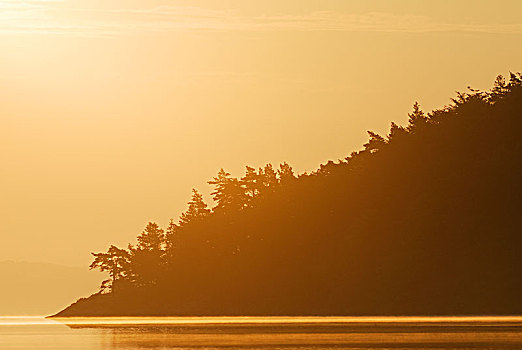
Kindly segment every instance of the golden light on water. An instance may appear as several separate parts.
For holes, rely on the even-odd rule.
[[[283,346],[319,346],[323,349],[332,349],[342,345],[378,349],[392,347],[397,349],[418,348],[438,348],[442,346],[461,347],[476,349],[487,347],[493,349],[515,348],[522,343],[522,316],[505,317],[103,317],[46,319],[35,317],[0,318],[0,346],[21,343],[15,334],[28,331],[34,336],[26,338],[25,343],[27,350],[43,344],[52,344],[53,348],[68,349],[87,345],[88,349],[138,349],[192,347],[228,347],[232,349],[242,349],[253,346],[276,348]],[[50,339],[49,333],[59,337]],[[74,334],[82,336],[70,337]]]
[[[470,324],[483,325],[488,324],[509,323],[522,324],[522,316],[450,316],[438,317],[404,316],[400,317],[388,316],[360,317],[248,317],[131,317],[62,317],[50,318],[19,316],[17,317],[0,317],[0,326],[5,325],[46,325],[59,323],[70,325],[122,325],[206,325],[235,324],[239,325],[272,324],[300,325],[307,324],[323,325],[334,324],[384,324],[388,323],[399,324],[407,323],[412,324],[450,324],[457,325]]]

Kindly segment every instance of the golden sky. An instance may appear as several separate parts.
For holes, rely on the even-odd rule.
[[[328,160],[342,158],[365,143],[367,130],[386,132],[391,120],[404,123],[414,101],[418,100],[426,110],[447,104],[454,91],[470,86],[487,89],[497,74],[522,70],[522,21],[522,1],[295,0],[124,0],[0,0],[0,213],[0,260],[8,259],[52,262],[76,265],[90,262],[90,252],[104,250],[112,243],[126,245],[152,219],[163,225],[183,211],[193,186],[208,194],[206,183],[222,167],[239,176],[244,166],[287,161],[299,172],[312,170]]]

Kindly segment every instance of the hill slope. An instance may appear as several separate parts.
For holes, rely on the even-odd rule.
[[[499,78],[491,92],[459,94],[452,105],[425,115],[416,105],[407,127],[392,126],[389,136],[383,137],[372,133],[364,149],[337,163],[329,162],[314,173],[295,178],[280,170],[276,183],[268,184],[270,169],[247,173],[241,180],[230,179],[224,171],[213,180],[217,205],[211,213],[196,210],[197,197],[179,224],[169,226],[165,244],[151,242],[162,237],[163,232],[151,225],[138,238],[138,246],[117,253],[121,263],[114,275],[112,292],[83,299],[61,312],[58,316],[97,315],[397,315],[522,314],[522,222],[521,217],[522,141],[522,78],[514,73],[508,84]],[[251,184],[263,185],[252,191]]]

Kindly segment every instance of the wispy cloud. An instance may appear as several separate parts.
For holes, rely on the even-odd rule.
[[[247,16],[236,10],[214,10],[197,7],[181,6],[162,6],[150,8],[106,9],[83,9],[62,7],[63,1],[50,0],[17,1],[11,0],[0,0],[0,33],[4,34],[15,33],[20,34],[29,33],[71,35],[113,35],[129,33],[153,31],[163,32],[172,31],[330,31],[363,32],[403,32],[416,33],[439,32],[512,34],[522,34],[522,23],[504,24],[445,23],[423,16],[374,12],[361,14],[340,13],[328,11],[313,12],[301,15],[283,15]]]

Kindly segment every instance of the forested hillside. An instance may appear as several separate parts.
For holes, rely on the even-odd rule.
[[[425,114],[416,103],[405,127],[392,123],[388,136],[371,133],[363,149],[337,162],[330,161],[311,174],[296,175],[286,162],[275,169],[270,164],[261,169],[247,168],[243,177],[235,178],[222,169],[210,183],[214,189],[215,206],[209,209],[196,189],[186,212],[164,229],[151,222],[138,237],[136,243],[124,249],[112,247],[105,253],[94,254],[92,266],[110,274],[99,293],[81,300],[61,312],[59,316],[90,315],[412,315],[455,314],[522,314],[522,164],[522,76],[519,72],[506,80],[499,76],[490,92],[459,93],[451,105]]]

